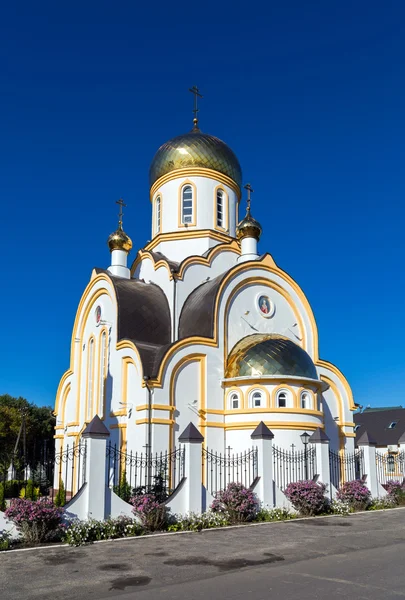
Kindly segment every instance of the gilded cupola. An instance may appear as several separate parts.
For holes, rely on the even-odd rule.
[[[118,229],[109,235],[107,242],[111,253],[115,250],[121,250],[129,253],[132,248],[132,241],[130,237],[123,231],[122,222],[123,214],[122,209],[125,205],[122,199],[116,202],[120,207]]]
[[[236,231],[236,236],[239,242],[240,241],[246,238],[253,238],[259,241],[262,233],[262,228],[259,222],[252,217],[251,212],[251,194],[253,191],[250,184],[246,184],[248,185],[244,186],[248,193],[246,216],[241,220],[237,226]]]

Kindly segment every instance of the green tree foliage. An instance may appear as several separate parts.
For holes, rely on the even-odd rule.
[[[59,507],[63,507],[66,503],[66,493],[64,485],[62,479],[60,479],[59,484],[59,488],[54,500],[54,502],[55,506]]]
[[[40,458],[45,443],[50,450],[55,445],[53,440],[55,421],[51,407],[39,407],[32,403],[21,397],[15,398],[7,394],[0,396],[0,465],[5,465],[10,463],[18,437],[22,420],[22,411],[25,411],[26,435],[26,447],[32,458]],[[21,455],[21,450],[23,441],[22,436],[19,443],[19,452]]]

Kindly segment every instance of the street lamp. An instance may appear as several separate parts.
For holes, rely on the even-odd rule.
[[[305,479],[308,480],[308,462],[307,447],[309,442],[310,436],[307,432],[305,432],[300,435],[301,440],[304,445],[304,450],[305,470]]]

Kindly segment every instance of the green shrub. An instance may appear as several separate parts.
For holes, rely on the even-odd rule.
[[[297,518],[297,513],[291,511],[287,508],[274,508],[270,509],[266,508],[261,508],[256,516],[255,521],[262,522],[271,522],[276,521],[289,520]]]
[[[20,493],[21,488],[24,486],[24,483],[16,480],[9,480],[4,483],[5,498],[7,499],[12,498],[18,498]]]
[[[381,498],[372,498],[371,502],[367,508],[369,510],[381,510],[394,508],[398,505],[396,501],[396,499],[389,495],[386,496]]]
[[[130,499],[132,494],[131,491],[131,487],[128,483],[126,477],[126,473],[127,472],[123,471],[120,481],[119,485],[115,486],[114,485],[113,491],[122,499],[126,502],[129,502]]]
[[[40,495],[40,491],[39,487],[35,487],[35,486],[32,480],[31,479],[26,482],[25,486],[22,487],[20,491],[19,498],[30,500],[37,501]]]
[[[0,483],[0,510],[3,511],[6,509],[5,492],[5,487],[3,483]]]
[[[55,497],[54,502],[55,506],[59,507],[63,507],[66,503],[66,492],[62,479],[61,480],[60,478],[58,491]]]
[[[11,547],[11,538],[9,533],[4,531],[0,531],[0,551],[5,551],[10,549]]]

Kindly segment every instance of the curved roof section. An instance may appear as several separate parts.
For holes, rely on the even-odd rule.
[[[225,378],[240,377],[251,377],[264,375],[277,376],[291,376],[318,379],[316,368],[312,360],[305,350],[286,337],[276,334],[254,334],[241,339],[234,347],[229,354]]]
[[[185,302],[182,309],[179,320],[179,338],[181,339],[195,335],[210,338],[214,338],[214,316],[216,296],[222,281],[228,275],[228,271],[207,282],[205,282],[190,293]]]
[[[155,284],[136,279],[126,279],[113,276],[106,270],[96,269],[96,273],[104,273],[108,275],[112,282],[115,290],[118,310],[117,323],[117,342],[125,339],[133,342],[139,351],[145,376],[156,377],[161,360],[171,343],[171,322],[170,311],[167,299],[162,289]]]
[[[214,170],[231,178],[240,188],[242,183],[242,171],[238,160],[231,148],[218,138],[208,134],[203,133],[197,129],[169,140],[158,149],[152,161],[149,172],[149,182],[151,187],[160,177],[172,171],[192,167],[200,167]]]

